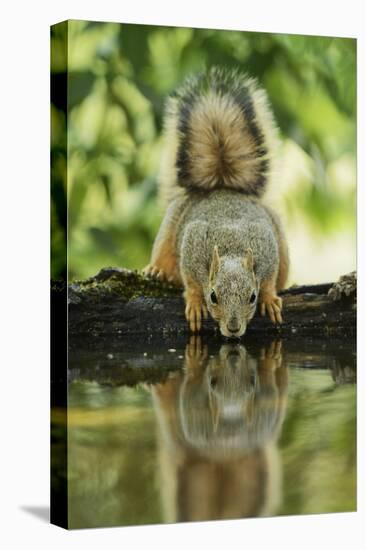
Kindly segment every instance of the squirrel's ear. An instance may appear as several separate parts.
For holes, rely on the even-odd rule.
[[[253,252],[251,248],[248,248],[245,252],[245,254],[243,260],[243,264],[245,268],[251,271],[255,270],[254,269],[254,261]]]
[[[209,276],[210,281],[214,280],[215,277],[218,271],[220,264],[220,259],[217,245],[214,246],[214,247]]]

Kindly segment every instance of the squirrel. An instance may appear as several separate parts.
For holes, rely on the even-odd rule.
[[[282,323],[282,300],[276,293],[285,287],[289,266],[289,254],[284,232],[278,216],[262,202],[264,192],[273,174],[272,166],[277,138],[277,130],[265,91],[260,88],[256,80],[236,70],[214,68],[190,78],[168,98],[165,111],[164,128],[165,146],[163,150],[160,178],[160,194],[168,206],[153,246],[150,263],[144,269],[144,274],[184,286],[185,314],[191,332],[200,332],[203,318],[207,318],[209,313],[218,323],[222,336],[237,339],[243,335],[259,304],[260,312],[263,316],[267,313],[273,323]]]

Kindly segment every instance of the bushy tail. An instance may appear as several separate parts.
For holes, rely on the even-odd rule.
[[[236,71],[227,71],[216,67],[189,80],[168,99],[165,116],[165,144],[161,169],[160,184],[162,196],[169,201],[186,190],[204,190],[208,191],[219,188],[231,188],[249,195],[260,197],[264,192],[271,169],[271,159],[276,138],[276,129],[265,91],[259,88],[255,80]]]

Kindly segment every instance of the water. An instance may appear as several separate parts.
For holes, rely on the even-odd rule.
[[[244,344],[206,343],[193,337],[187,342],[154,342],[87,345],[70,352],[68,435],[68,499],[70,528],[79,528],[232,518],[353,511],[356,507],[356,410],[355,351],[353,342],[304,340],[249,342]],[[53,430],[57,438],[57,414]]]

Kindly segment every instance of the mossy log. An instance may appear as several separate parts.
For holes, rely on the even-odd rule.
[[[160,334],[168,337],[188,334],[189,330],[184,315],[184,304],[182,296],[182,289],[167,283],[145,277],[141,273],[124,269],[106,268],[90,279],[74,282],[68,286],[68,325],[69,337],[74,338],[83,335],[99,337],[105,335],[130,338],[139,337],[137,342],[151,334]],[[263,318],[257,313],[249,325],[244,339],[252,335],[288,337],[292,335],[301,336],[338,336],[342,337],[356,335],[356,272],[343,276],[337,283],[300,286],[294,286],[280,293],[283,300],[283,324],[274,326],[267,317]],[[211,318],[203,323],[202,335],[219,335],[218,327]],[[52,291],[56,292],[61,289],[55,284]]]

